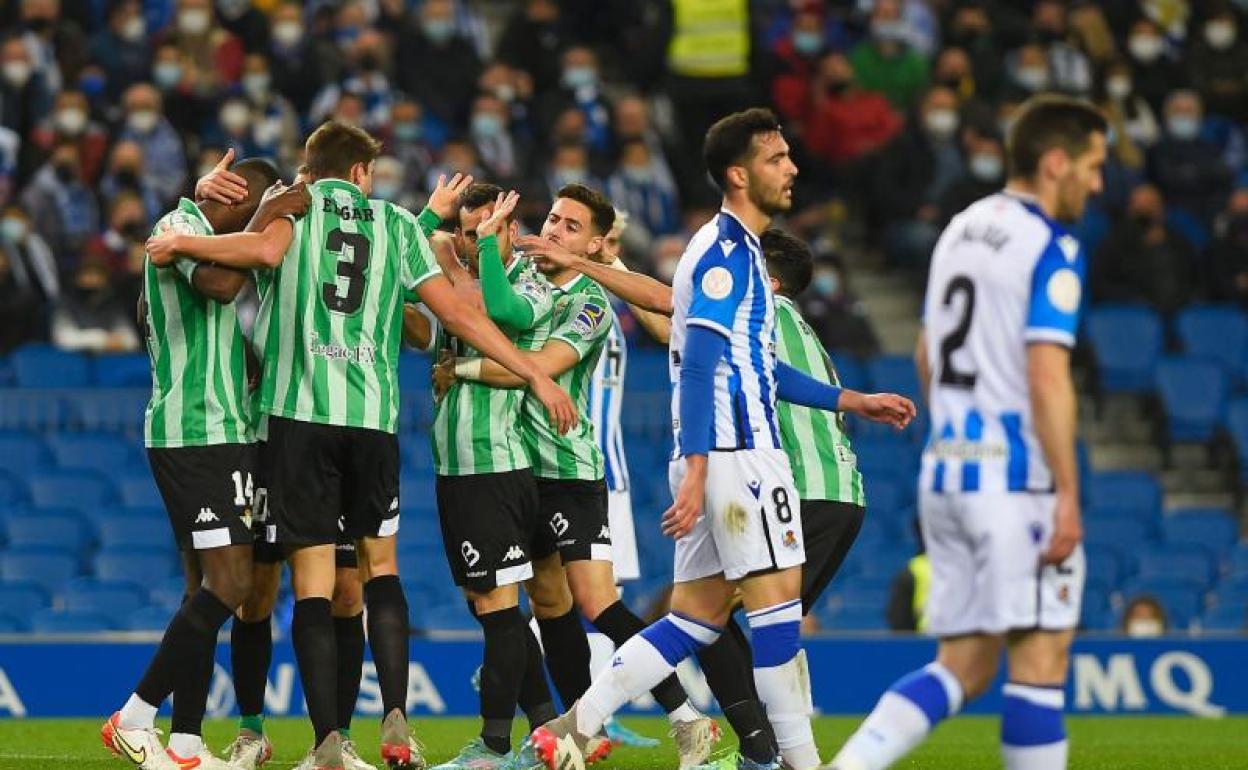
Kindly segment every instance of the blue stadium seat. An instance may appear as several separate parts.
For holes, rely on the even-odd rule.
[[[94,612],[68,612],[50,609],[36,611],[31,620],[31,630],[37,633],[88,633],[117,630],[117,624],[105,614]]]
[[[181,576],[171,577],[163,575],[161,579],[146,582],[145,585],[151,586],[149,598],[152,605],[162,607],[171,613],[180,607],[186,592],[185,578]]]
[[[42,508],[57,507],[70,507],[86,509],[109,504],[116,498],[112,483],[105,477],[95,472],[87,471],[44,471],[33,475],[28,479],[31,501],[34,506]]]
[[[424,616],[425,628],[429,630],[442,631],[480,631],[480,626],[468,611],[466,605],[461,602],[431,607],[427,609]]]
[[[156,580],[172,576],[177,568],[176,552],[168,551],[143,550],[129,548],[121,550],[111,550],[103,551],[94,558],[94,571],[97,578],[103,580],[149,584]]]
[[[1156,368],[1157,390],[1165,412],[1167,431],[1171,440],[1181,442],[1204,442],[1211,439],[1216,428],[1222,421],[1225,410],[1228,389],[1226,375],[1219,364],[1191,357],[1171,357],[1161,361]]]
[[[1238,371],[1248,353],[1248,316],[1235,305],[1193,305],[1180,312],[1174,323],[1184,352],[1189,356],[1208,359],[1218,362],[1228,372]]]
[[[87,431],[123,434],[134,439],[142,439],[145,408],[150,396],[150,388],[128,388],[124,389],[95,389],[79,390],[65,393],[64,398],[78,426]]]
[[[161,496],[150,473],[137,471],[128,473],[120,478],[117,483],[121,504],[130,507],[163,508],[164,504]]]
[[[53,458],[45,443],[40,437],[27,433],[14,431],[9,432],[0,433],[0,470],[22,477],[52,467]]]
[[[1151,473],[1135,471],[1104,471],[1094,473],[1088,481],[1090,506],[1101,512],[1117,511],[1155,520],[1161,514],[1162,498],[1162,490],[1159,482]]]
[[[76,556],[60,548],[39,547],[16,550],[10,549],[0,555],[0,580],[7,582],[21,581],[35,583],[49,594],[56,594],[74,577],[79,573],[79,561]]]
[[[0,470],[0,508],[17,504],[26,501],[28,494],[25,484],[7,471]]]
[[[1248,606],[1241,604],[1236,606],[1220,605],[1208,611],[1201,619],[1201,626],[1204,631],[1225,632],[1242,632],[1248,629]]]
[[[114,434],[58,434],[49,436],[47,443],[58,465],[64,469],[96,470],[108,474],[114,473],[134,463],[138,457],[133,442]]]
[[[1153,532],[1141,526],[1141,520],[1135,516],[1111,511],[1097,516],[1088,515],[1084,520],[1085,543],[1107,546],[1119,552],[1136,550],[1153,542]]]
[[[1217,573],[1217,563],[1202,547],[1167,545],[1156,549],[1143,551],[1138,557],[1138,577],[1142,580],[1162,580],[1174,583],[1187,583],[1199,589],[1209,588]]]
[[[1094,583],[1102,585],[1111,590],[1115,589],[1122,583],[1129,571],[1123,556],[1117,549],[1092,543],[1088,543],[1085,548],[1088,571],[1088,584]]]
[[[136,631],[161,632],[166,628],[177,609],[164,606],[150,605],[131,612],[123,618],[125,630]]]
[[[866,369],[871,388],[875,391],[887,391],[907,396],[917,401],[921,395],[921,388],[917,371],[913,359],[906,355],[881,355],[867,362]]]
[[[822,629],[838,631],[881,631],[888,630],[886,607],[882,606],[876,607],[857,605],[836,607],[828,607],[815,615]]]
[[[1165,612],[1171,628],[1187,628],[1191,622],[1203,613],[1203,601],[1200,593],[1191,589],[1145,580],[1129,583],[1122,591],[1124,608],[1135,598],[1142,596],[1151,596],[1161,604]]]
[[[1248,582],[1238,582],[1224,581],[1217,586],[1212,598],[1214,606],[1231,606],[1240,608],[1241,610],[1248,609]]]
[[[29,582],[0,583],[0,612],[13,617],[24,618],[49,605],[48,595],[39,585]]]
[[[893,482],[884,479],[866,478],[864,483],[869,516],[883,516],[892,521],[902,521],[904,516],[913,511],[914,499],[913,485]]]
[[[98,541],[101,548],[123,550],[127,548],[134,548],[160,550],[175,548],[175,543],[172,531],[168,524],[168,518],[162,513],[159,518],[142,515],[119,515],[98,521]]]
[[[93,365],[95,385],[104,388],[129,388],[151,386],[151,365],[147,353],[122,353],[116,354],[100,355],[94,359]]]
[[[84,519],[73,511],[60,509],[35,511],[23,510],[11,512],[5,521],[7,540],[10,547],[42,546],[63,548],[78,553],[92,541],[92,535]]]
[[[1108,630],[1113,627],[1114,618],[1110,606],[1108,592],[1102,588],[1090,585],[1085,587],[1081,608],[1080,627],[1085,630]]]
[[[1239,472],[1239,478],[1241,486],[1248,484],[1248,398],[1239,398],[1231,401],[1227,408],[1226,427],[1235,450],[1238,462]]]
[[[0,430],[60,430],[70,422],[71,411],[65,401],[59,393],[40,390],[29,390],[14,388],[0,389]]]
[[[1107,305],[1094,308],[1088,314],[1087,331],[1096,359],[1102,389],[1111,393],[1150,393],[1154,386],[1154,370],[1162,349],[1163,336],[1161,320],[1155,312],[1143,306]]]
[[[860,391],[865,391],[869,386],[869,381],[867,371],[863,364],[855,358],[847,354],[839,354],[833,357],[833,363],[842,386],[849,389]]]
[[[435,481],[432,474],[400,473],[400,500],[405,498],[413,500],[436,500]]]
[[[12,353],[10,359],[12,364],[17,386],[27,388],[39,388],[43,389],[84,387],[89,384],[89,366],[86,357],[80,354],[61,350],[46,346],[26,346]]]
[[[21,633],[27,631],[28,629],[24,621],[15,616],[0,612],[0,634]]]
[[[1231,512],[1223,509],[1184,509],[1173,511],[1166,515],[1162,523],[1165,543],[1181,545],[1197,545],[1205,548],[1221,557],[1226,555],[1234,545],[1238,530],[1237,522]]]
[[[101,612],[115,617],[126,615],[147,604],[147,592],[138,583],[102,581],[91,578],[82,578],[72,582],[66,589],[63,596],[65,609],[72,611]]]

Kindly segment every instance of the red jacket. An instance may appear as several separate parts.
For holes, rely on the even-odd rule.
[[[877,93],[866,91],[852,91],[840,96],[829,96],[813,107],[804,129],[805,144],[809,152],[832,164],[840,164],[857,159],[887,143],[902,130],[904,122],[884,97]]]

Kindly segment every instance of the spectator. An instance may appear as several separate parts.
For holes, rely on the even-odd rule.
[[[1049,90],[1053,84],[1048,51],[1042,44],[1033,42],[1022,46],[1007,56],[1006,63],[1011,90],[1017,95],[1020,101],[1029,96]]]
[[[1188,57],[1189,70],[1192,84],[1199,92],[1210,112],[1216,113],[1241,123],[1248,119],[1248,43],[1239,38],[1237,16],[1229,5],[1222,4],[1211,10],[1201,28],[1201,35],[1193,42]]]
[[[1118,60],[1107,66],[1101,88],[1100,105],[1113,130],[1115,137],[1111,150],[1125,166],[1134,169],[1142,168],[1144,161],[1144,153],[1156,143],[1160,136],[1160,129],[1155,114],[1145,99],[1137,93],[1127,61]]]
[[[935,86],[928,90],[921,106],[903,133],[881,153],[872,177],[871,207],[885,229],[884,249],[891,264],[918,269],[924,268],[940,231],[940,202],[951,185],[965,175],[965,164],[958,141],[959,119],[956,96],[947,87]]]
[[[1151,638],[1163,636],[1168,630],[1167,615],[1159,600],[1149,595],[1142,595],[1134,598],[1128,603],[1124,611],[1121,630],[1128,636],[1134,638]]]
[[[787,120],[800,122],[806,120],[810,102],[809,95],[817,64],[827,45],[825,17],[821,3],[816,2],[804,2],[794,16],[792,26],[787,35],[776,42],[770,53],[769,69],[771,77],[770,90],[772,100],[781,116]]]
[[[610,150],[610,110],[602,93],[597,58],[590,48],[583,46],[572,46],[562,56],[559,88],[550,90],[539,102],[539,127],[551,127],[556,123],[558,116],[573,106],[583,114],[585,127],[584,138],[595,155],[604,155]]]
[[[98,261],[84,260],[74,273],[72,282],[63,293],[52,317],[52,341],[56,346],[66,350],[98,353],[132,351],[139,349],[139,340],[131,318],[135,316],[135,308],[125,306],[111,284],[109,272],[106,266]]]
[[[372,192],[370,197],[390,201],[410,210],[419,210],[419,201],[413,188],[406,181],[405,170],[401,162],[393,156],[385,155],[376,159],[374,167]]]
[[[646,145],[656,170],[660,176],[667,175],[663,183],[673,185],[680,196],[689,197],[692,189],[698,182],[697,171],[689,170],[690,160],[682,155],[672,138],[658,131],[651,118],[651,110],[647,101],[638,95],[631,94],[618,97],[613,106],[613,120],[612,129],[617,147],[630,140],[642,140]]]
[[[620,151],[618,169],[607,182],[607,193],[614,204],[629,212],[634,226],[645,230],[651,237],[675,234],[680,228],[679,203],[669,169],[660,167],[659,161],[651,155],[648,145],[642,139],[633,139],[623,144]]]
[[[1208,258],[1212,279],[1209,285],[1213,299],[1234,302],[1248,308],[1248,188],[1240,188],[1231,195],[1220,223],[1220,233],[1209,246]]]
[[[541,94],[557,85],[560,75],[559,55],[571,42],[567,32],[562,23],[559,5],[555,0],[524,0],[523,5],[506,21],[497,45],[496,56],[499,61],[525,72],[532,78],[535,93]]]
[[[385,70],[387,64],[390,60],[388,46],[384,37],[376,30],[366,29],[348,36],[354,41],[349,44],[345,43],[347,54],[345,76],[340,82],[328,85],[318,94],[310,109],[311,122],[317,124],[326,119],[344,93],[352,94],[362,101],[363,112],[362,120],[355,123],[369,130],[378,130],[388,124],[394,99],[394,92]]]
[[[224,29],[231,34],[239,41],[244,51],[264,51],[269,41],[269,22],[265,12],[248,0],[216,0],[215,4],[219,21]]]
[[[138,0],[123,0],[113,3],[109,10],[107,26],[94,34],[90,41],[90,60],[103,69],[106,93],[110,101],[116,100],[125,90],[136,83],[148,80],[150,72],[151,51],[148,40],[146,22],[142,13],[142,7]]]
[[[485,172],[480,163],[479,157],[472,142],[465,138],[459,137],[450,139],[444,146],[438,160],[429,170],[423,187],[426,191],[433,190],[436,185],[438,177],[444,175],[449,179],[458,173],[481,179],[485,179]]]
[[[1190,215],[1207,222],[1222,206],[1232,181],[1232,173],[1223,160],[1216,145],[1201,136],[1203,112],[1199,96],[1191,90],[1175,91],[1165,102],[1165,137],[1151,150],[1148,161],[1149,177],[1156,183],[1171,205],[1184,209]]]
[[[901,0],[876,0],[871,15],[869,39],[855,46],[849,56],[857,84],[865,89],[882,93],[898,111],[906,111],[916,102],[927,84],[928,66],[926,59],[906,42],[910,30],[902,17]]]
[[[8,300],[18,303],[30,313],[29,317],[13,316],[31,324],[14,336],[32,335],[37,339],[47,339],[51,308],[59,297],[60,283],[56,261],[47,243],[33,230],[29,217],[19,205],[12,204],[5,207],[0,215],[0,257],[3,261],[12,285],[8,290]],[[6,300],[1,306],[7,309],[9,305]]]
[[[221,104],[216,123],[205,132],[204,137],[207,143],[235,150],[235,157],[246,158],[259,155],[274,156],[277,150],[276,136],[270,136],[271,143],[266,146],[259,144],[256,137],[257,123],[250,104],[246,98],[240,95],[227,98]]]
[[[1130,193],[1125,219],[1113,227],[1097,251],[1092,264],[1092,285],[1094,298],[1098,301],[1125,301],[1146,303],[1162,314],[1170,314],[1197,298],[1199,285],[1197,254],[1191,244],[1171,229],[1166,222],[1162,193],[1152,184],[1142,184]]]
[[[418,99],[426,109],[447,123],[462,125],[467,119],[482,65],[471,39],[457,30],[452,0],[427,0],[420,8],[418,22],[407,22],[399,33],[396,66],[399,86],[407,93]],[[429,77],[436,71],[437,77]]]
[[[532,78],[525,72],[513,68],[501,62],[493,62],[485,66],[476,86],[479,92],[493,94],[507,106],[510,122],[515,132],[527,141],[533,141],[532,111],[534,94]]]
[[[95,195],[83,184],[79,152],[76,144],[67,142],[54,148],[48,161],[36,173],[22,195],[22,206],[31,214],[34,231],[49,245],[62,273],[76,266],[88,240],[98,229],[99,213]]]
[[[409,99],[402,99],[395,104],[392,113],[392,120],[390,136],[386,144],[387,153],[399,160],[405,170],[404,189],[425,191],[426,176],[433,165],[434,149],[426,139],[422,107],[417,103]]]
[[[307,113],[317,93],[326,85],[339,78],[339,60],[333,51],[332,44],[320,38],[308,36],[304,23],[302,3],[284,2],[276,8],[272,16],[270,55],[273,86],[275,90],[285,96],[301,114]]]
[[[881,94],[860,88],[854,83],[852,66],[843,54],[832,51],[820,59],[816,76],[812,84],[810,119],[800,127],[805,148],[811,155],[833,166],[840,166],[857,160],[891,141],[903,128],[903,120]]]
[[[956,215],[973,203],[1002,189],[1004,185],[1006,168],[1004,147],[1000,138],[993,134],[983,135],[968,131],[964,144],[967,158],[967,173],[949,186],[940,203],[940,221],[942,229]]]
[[[21,0],[19,8],[21,25],[25,31],[21,38],[30,54],[33,68],[45,74],[49,89],[53,92],[61,90],[65,83],[74,83],[86,62],[88,53],[86,37],[78,23],[63,16],[60,0]]]
[[[924,548],[920,526],[916,517],[913,521],[913,528],[920,543],[920,550],[894,577],[891,585],[887,613],[889,628],[894,631],[923,631],[926,627],[926,608],[931,579],[930,562]]]
[[[803,315],[825,347],[834,353],[843,353],[858,358],[869,358],[879,354],[880,348],[878,338],[862,304],[852,291],[844,264],[834,255],[823,255],[816,260],[810,290],[799,298]]]
[[[1047,48],[1048,67],[1052,88],[1073,95],[1089,94],[1093,86],[1092,66],[1086,54],[1068,41],[1067,14],[1065,3],[1055,0],[1041,0],[1033,6],[1032,23],[1034,33]]]
[[[957,47],[950,47],[941,51],[935,60],[932,72],[932,83],[942,85],[953,91],[958,97],[960,103],[965,103],[977,94],[977,86],[970,58],[964,49]]]
[[[506,105],[493,94],[482,94],[475,99],[470,123],[470,134],[483,165],[490,174],[492,180],[501,185],[514,187],[525,170],[523,166],[524,158],[528,156],[527,149],[519,144],[511,132],[510,118]]]
[[[16,133],[5,127],[0,126],[0,207],[7,205],[13,197],[16,189],[18,174],[18,162],[21,140]]]
[[[35,69],[26,45],[20,37],[10,37],[0,45],[0,125],[14,132],[23,138],[30,136],[36,124],[48,114],[52,106],[55,93],[48,81],[47,73]]]
[[[564,141],[557,145],[552,154],[545,173],[545,179],[547,194],[546,199],[553,199],[558,190],[569,184],[582,184],[598,190],[604,189],[602,181],[593,175],[590,166],[590,154],[585,144],[574,141]]]
[[[964,50],[970,58],[977,94],[986,99],[995,98],[1001,86],[1001,64],[1003,53],[996,36],[991,16],[982,0],[972,0],[968,2],[959,2],[953,13],[953,17],[945,41]]]
[[[687,241],[683,236],[669,236],[658,239],[653,246],[654,258],[652,270],[654,275],[660,280],[668,284],[672,283],[679,262],[684,252]]]
[[[1118,57],[1116,43],[1113,30],[1104,12],[1096,3],[1081,3],[1071,8],[1067,19],[1071,42],[1089,59],[1094,71],[1102,68]]]
[[[147,224],[150,220],[140,197],[132,191],[124,189],[109,199],[108,218],[108,228],[101,234],[94,237],[87,247],[84,259],[104,264],[115,275],[123,274],[137,251],[140,264],[143,258],[144,244],[151,228]]]
[[[145,158],[142,148],[133,141],[119,141],[112,149],[108,162],[108,168],[100,183],[100,190],[105,200],[109,200],[118,195],[128,192],[138,195],[145,212],[144,220],[145,224],[152,224],[166,209],[159,192],[145,173]]]
[[[1134,79],[1138,93],[1146,100],[1155,113],[1160,113],[1167,96],[1173,91],[1186,85],[1186,77],[1181,66],[1169,55],[1168,44],[1156,24],[1148,18],[1140,18],[1131,25],[1127,48],[1132,60]]]
[[[295,153],[302,144],[299,117],[290,101],[273,89],[273,80],[268,59],[262,54],[248,54],[244,62],[244,73],[241,79],[241,91],[250,106],[255,123],[251,131],[252,139],[261,152],[269,155],[289,169],[295,165]]]
[[[214,17],[212,3],[208,0],[177,0],[174,22],[170,29],[164,30],[162,42],[170,42],[176,45],[192,63],[207,87],[218,92],[237,83],[241,76],[244,52],[241,42],[233,35],[218,25]]]
[[[81,91],[67,90],[57,95],[52,112],[36,129],[31,137],[31,148],[40,155],[32,165],[40,165],[46,158],[52,147],[63,141],[76,143],[79,148],[84,182],[93,187],[98,180],[109,140],[106,129],[100,124],[91,120],[89,106],[85,95]]]
[[[155,88],[147,84],[138,84],[128,89],[123,98],[126,114],[126,122],[119,138],[135,142],[142,149],[145,160],[145,178],[155,189],[163,204],[171,202],[181,193],[187,180],[187,163],[181,139],[169,121],[162,113],[162,97]],[[196,0],[183,0],[190,3]]]

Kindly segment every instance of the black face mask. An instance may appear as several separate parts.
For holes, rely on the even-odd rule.
[[[26,26],[32,33],[41,34],[52,27],[52,19],[42,18],[27,19]]]
[[[826,91],[830,96],[839,96],[845,93],[849,86],[849,81],[835,81],[827,84]]]
[[[371,53],[362,55],[359,61],[359,66],[362,72],[373,72],[380,69],[380,59],[374,54]]]
[[[1157,218],[1151,214],[1147,213],[1137,213],[1130,216],[1131,222],[1138,228],[1142,230],[1153,228],[1158,222]]]
[[[118,228],[118,232],[128,240],[136,242],[144,240],[145,229],[142,223],[138,221],[130,221],[125,223]]]
[[[77,168],[73,165],[69,163],[61,163],[54,166],[55,177],[63,184],[69,184],[75,180],[78,175]]]
[[[140,186],[140,182],[138,174],[132,169],[127,168],[116,171],[115,177],[117,184],[122,187],[137,190]]]

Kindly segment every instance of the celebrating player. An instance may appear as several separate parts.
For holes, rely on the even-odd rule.
[[[146,770],[224,766],[205,748],[200,733],[212,673],[217,632],[247,595],[250,577],[252,538],[249,528],[254,460],[244,341],[233,301],[246,280],[243,273],[197,262],[176,253],[170,267],[159,267],[149,258],[144,265],[141,311],[153,373],[152,396],[145,414],[145,441],[151,466],[187,567],[187,599],[170,622],[160,646],[133,695],[102,727],[103,742],[113,751]],[[276,170],[267,161],[247,160],[234,166],[234,173],[251,183],[251,192],[233,204],[201,199],[197,204],[185,199],[158,221],[153,232],[207,235],[240,231],[260,206],[262,192],[276,179]],[[153,724],[158,707],[171,692],[176,693],[169,750],[162,747]],[[284,201],[271,196],[257,226],[300,208],[284,208],[299,196],[287,196]]]
[[[367,199],[379,144],[361,129],[332,121],[320,126],[306,141],[305,158],[312,200],[309,216],[297,224],[279,219],[260,233],[205,238],[170,236],[150,240],[148,249],[166,259],[175,252],[234,267],[263,270],[262,302],[255,335],[265,363],[260,402],[267,430],[264,458],[274,539],[289,550],[296,600],[292,634],[315,738],[314,767],[335,769],[342,764],[341,736],[337,731],[337,659],[331,605],[339,517],[359,548],[370,642],[377,669],[384,710],[381,755],[391,768],[424,767],[421,749],[408,730],[405,712],[408,665],[408,608],[397,573],[394,537],[398,529],[397,360],[401,322],[399,286],[411,288],[448,327],[521,375],[564,430],[576,421],[570,399],[516,351],[498,329],[475,308],[459,302],[437,266],[420,225],[412,214],[387,202]]]
[[[996,675],[1004,649],[1008,668],[1001,724],[1002,751],[1007,770],[1052,770],[1066,767],[1068,748],[1062,716],[1069,649],[1078,620],[1085,573],[1075,452],[1076,404],[1070,369],[1086,265],[1079,243],[1062,223],[1080,219],[1088,196],[1101,191],[1101,168],[1106,156],[1106,120],[1090,105],[1065,97],[1039,96],[1024,103],[1007,139],[1010,174],[1005,190],[976,202],[951,221],[934,249],[916,358],[932,409],[932,436],[922,458],[919,511],[931,572],[927,629],[941,639],[936,661],[896,681],[828,767],[838,770],[883,770],[923,741],[935,725],[984,692]]]
[[[776,397],[823,409],[849,409],[902,427],[913,416],[913,405],[898,397],[867,397],[824,384],[774,360],[774,302],[756,233],[764,230],[774,215],[791,207],[791,189],[797,172],[774,114],[755,108],[720,120],[708,131],[703,154],[712,177],[724,192],[723,210],[696,234],[677,268],[670,349],[676,455],[669,473],[675,501],[663,517],[664,532],[677,538],[671,613],[620,647],[612,666],[567,713],[534,732],[532,740],[549,768],[583,767],[586,742],[621,705],[671,674],[678,663],[721,635],[733,596],[739,587],[754,635],[754,674],[761,699],[775,721],[808,726],[805,665],[799,657],[800,567],[804,559],[798,497],[777,424]]]

